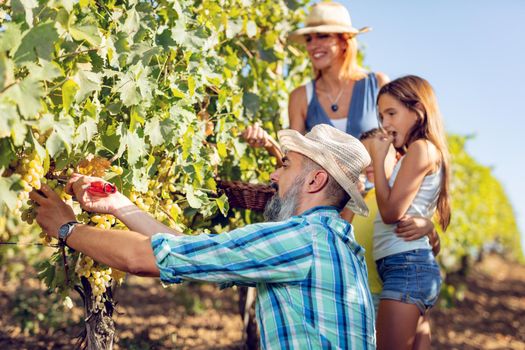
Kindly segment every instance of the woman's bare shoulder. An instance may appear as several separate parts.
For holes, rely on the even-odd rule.
[[[306,98],[306,84],[298,87],[291,91],[289,99],[291,100],[293,99],[297,100],[300,98]]]
[[[385,73],[381,72],[375,72],[376,79],[378,83],[378,86],[381,87],[390,82],[390,80],[388,76]]]

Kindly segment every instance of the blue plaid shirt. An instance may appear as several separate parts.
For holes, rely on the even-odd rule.
[[[217,235],[177,236],[161,233],[152,236],[152,245],[162,281],[166,283],[179,283],[186,279],[221,283],[230,282],[257,287],[257,318],[261,335],[262,349],[375,349],[375,328],[374,310],[367,283],[367,272],[362,249],[355,241],[352,226],[342,219],[334,207],[316,207],[286,221],[255,224]]]

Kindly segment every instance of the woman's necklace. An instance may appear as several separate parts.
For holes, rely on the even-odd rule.
[[[337,103],[340,98],[341,97],[343,92],[343,88],[341,88],[337,96],[334,101],[331,96],[327,91],[326,94],[329,99],[331,104],[330,107],[333,112],[334,112],[338,111],[339,107]]]

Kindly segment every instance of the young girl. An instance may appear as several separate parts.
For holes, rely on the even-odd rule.
[[[450,210],[448,194],[448,153],[444,129],[433,90],[427,81],[417,76],[407,76],[395,80],[385,85],[378,93],[378,110],[380,122],[386,133],[380,135],[372,140],[370,149],[374,170],[377,203],[380,212],[374,223],[374,256],[383,284],[377,322],[377,342],[379,350],[390,349],[412,349],[419,317],[435,304],[440,290],[441,280],[439,268],[435,260],[427,236],[408,242],[395,235],[396,223],[406,215],[420,216],[431,218],[437,208],[440,226],[445,230],[450,222]],[[388,181],[385,172],[385,158],[391,143],[402,155]]]

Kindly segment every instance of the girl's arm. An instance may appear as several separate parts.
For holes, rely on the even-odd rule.
[[[391,142],[391,137],[373,139],[372,156],[373,160],[377,202],[382,219],[387,224],[393,224],[400,220],[406,212],[413,201],[420,187],[425,176],[434,169],[438,158],[437,151],[431,143],[425,140],[417,140],[410,145],[404,158],[392,188],[389,187],[387,178],[385,174],[384,163],[385,156],[382,155],[384,146],[378,143]]]

